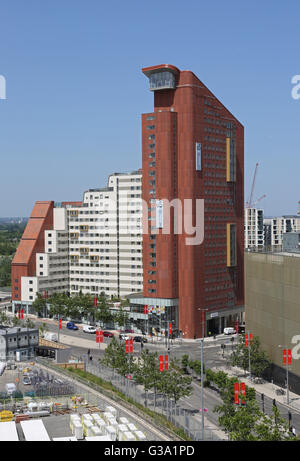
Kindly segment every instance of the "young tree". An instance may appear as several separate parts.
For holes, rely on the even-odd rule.
[[[129,373],[130,368],[133,372],[134,368],[133,363],[129,363],[128,354],[126,354],[124,344],[119,344],[115,338],[113,338],[110,343],[105,350],[103,359],[100,361],[105,365],[117,371],[120,375],[124,376]]]
[[[232,366],[236,366],[242,368],[244,371],[249,370],[249,347],[250,347],[250,351],[251,373],[256,376],[262,376],[263,372],[272,364],[266,353],[261,349],[259,337],[254,336],[251,346],[245,347],[245,334],[240,337],[239,343],[232,354],[231,358],[231,362]]]
[[[41,316],[45,315],[46,311],[46,301],[43,296],[39,293],[36,294],[36,299],[33,301],[32,306],[33,310],[35,311],[37,315]]]
[[[44,335],[48,330],[47,324],[44,322],[40,325],[39,330],[39,332],[42,338]]]
[[[144,385],[145,395],[145,403],[147,407],[147,395],[149,390],[153,389],[154,393],[154,405],[156,408],[157,393],[160,386],[160,382],[162,378],[162,374],[159,369],[159,362],[157,353],[151,353],[146,350],[145,349],[142,353],[137,365],[135,367],[134,377],[137,383]]]
[[[51,305],[49,310],[50,316],[57,316],[61,317],[65,315],[66,311],[66,304],[69,298],[64,294],[62,293],[53,293],[47,302]]]
[[[175,404],[183,397],[191,395],[192,391],[191,383],[193,378],[185,376],[183,371],[178,367],[178,361],[173,359],[170,363],[169,370],[162,372],[162,376],[158,386],[158,389],[165,395],[170,398],[174,400]]]

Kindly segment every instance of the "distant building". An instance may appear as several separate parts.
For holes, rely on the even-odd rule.
[[[28,313],[37,293],[45,294],[62,293],[89,293],[96,296],[102,292],[120,297],[142,290],[143,282],[142,251],[142,231],[141,170],[130,173],[117,173],[110,175],[107,187],[102,189],[91,189],[85,192],[82,202],[36,202],[12,263],[12,296],[13,312],[22,307]]]
[[[274,249],[281,249],[283,241],[283,235],[284,233],[300,231],[300,216],[286,216],[269,218],[265,218],[264,221],[265,247],[271,247]]]
[[[8,328],[0,326],[0,359],[19,360],[23,361],[34,357],[34,349],[39,343],[39,333],[38,329],[31,329],[16,327]]]
[[[283,252],[296,252],[296,253],[300,252],[300,231],[296,231],[298,232],[292,232],[283,234],[283,243],[282,248]]]
[[[248,249],[255,248],[259,249],[264,248],[265,243],[264,240],[264,217],[263,219],[264,214],[262,209],[250,208],[245,208],[245,221],[244,225],[245,233],[245,248]]]
[[[300,348],[294,349],[300,339],[300,252],[245,252],[245,310],[246,330],[260,338],[262,348],[266,351],[274,364],[272,373],[274,381],[284,384],[286,371],[282,364],[283,348],[292,349],[292,364],[290,368],[290,382],[292,389],[300,393],[300,354],[298,355]],[[299,234],[295,233],[295,238],[299,239]]]

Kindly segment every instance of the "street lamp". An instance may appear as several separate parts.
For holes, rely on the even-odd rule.
[[[206,322],[205,313],[208,309],[202,308],[198,308],[197,310],[201,311],[202,328],[201,349],[201,410],[202,408],[201,415],[202,435],[202,440],[204,440],[204,334],[205,332],[204,327]]]

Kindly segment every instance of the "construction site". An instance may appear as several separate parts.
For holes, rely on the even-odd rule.
[[[11,361],[1,362],[0,385],[0,441],[129,441],[166,440],[165,436],[155,429],[151,430],[150,426],[121,406],[77,383],[49,369],[35,361],[18,363]]]

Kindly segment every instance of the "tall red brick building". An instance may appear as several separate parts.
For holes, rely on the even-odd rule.
[[[244,263],[243,259],[244,239],[244,130],[242,125],[200,80],[190,71],[182,71],[171,65],[159,65],[142,69],[154,94],[154,111],[142,115],[143,198],[148,205],[148,217],[144,216],[143,254],[144,288],[143,297],[131,297],[132,307],[142,314],[145,304],[150,312],[148,326],[164,328],[172,321],[174,330],[185,338],[200,337],[204,334],[219,332],[227,325],[232,325],[237,320],[241,320],[244,309]],[[205,238],[198,244],[188,244],[189,232],[184,223],[184,202],[188,198],[192,204],[192,220],[194,227],[198,218],[200,235],[201,199],[205,201],[201,220]],[[174,209],[167,204],[175,199],[182,204],[182,215],[177,207],[177,217],[174,222]],[[170,207],[171,216],[170,233],[165,233]],[[197,200],[199,209],[196,217]]]

